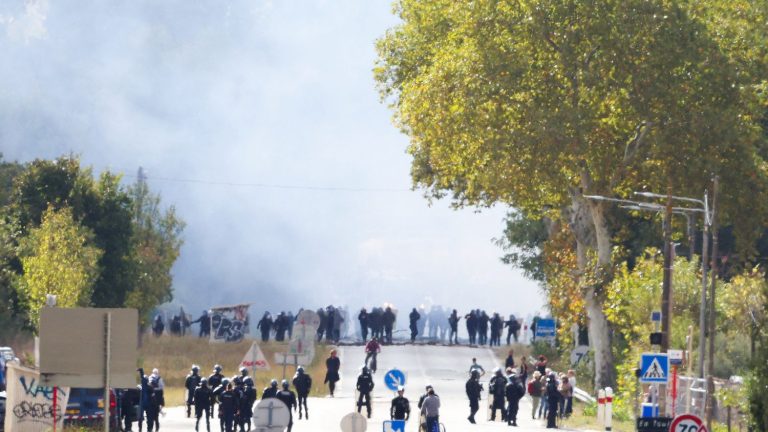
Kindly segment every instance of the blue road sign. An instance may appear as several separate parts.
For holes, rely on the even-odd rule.
[[[404,420],[388,420],[383,422],[383,432],[404,432],[406,423]]]
[[[384,380],[385,384],[390,390],[395,391],[397,390],[399,386],[405,386],[406,382],[406,378],[404,373],[398,369],[393,369],[384,374]]]
[[[651,315],[651,321],[654,322],[661,322],[662,320],[662,312],[660,311],[653,311]]]
[[[538,320],[536,324],[536,338],[554,338],[556,334],[556,326],[554,318],[543,318]]]
[[[643,353],[641,359],[641,367],[640,382],[645,383],[668,383],[669,377],[670,364],[668,355],[665,353]]]

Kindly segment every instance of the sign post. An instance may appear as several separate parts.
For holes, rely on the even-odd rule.
[[[405,386],[406,380],[406,376],[401,370],[397,369],[392,369],[385,374],[384,377],[385,384],[387,388],[394,392],[396,392],[400,386]]]
[[[690,414],[683,414],[674,418],[669,429],[669,432],[708,432],[708,430],[703,423],[702,419],[697,416]]]

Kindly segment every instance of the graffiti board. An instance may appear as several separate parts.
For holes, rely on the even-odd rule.
[[[58,430],[63,427],[63,417],[69,397],[69,387],[57,387],[56,392],[56,407],[54,412],[54,387],[42,383],[38,371],[26,368],[13,364],[8,364],[7,379],[8,377],[5,425],[5,431],[22,432],[45,432],[52,430],[55,412]]]
[[[211,308],[211,327],[210,342],[223,343],[234,343],[242,341],[250,333],[249,328],[249,304],[222,307]]]

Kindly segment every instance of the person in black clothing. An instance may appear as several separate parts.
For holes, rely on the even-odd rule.
[[[289,421],[287,429],[288,432],[291,432],[293,423],[292,419],[293,413],[297,407],[297,403],[295,393],[289,390],[289,382],[286,380],[282,380],[282,390],[276,394],[276,398],[284,403],[288,407],[289,417]]]
[[[358,316],[358,319],[360,324],[362,340],[366,342],[368,336],[369,316],[365,308],[362,308]]]
[[[410,416],[410,404],[407,398],[403,397],[404,391],[404,387],[399,386],[397,392],[398,396],[394,398],[391,402],[390,415],[390,420],[403,420],[408,421]]]
[[[448,321],[450,327],[449,340],[449,344],[458,344],[458,323],[460,319],[457,314],[457,310],[453,308],[452,314],[449,316]]]
[[[508,425],[517,426],[517,416],[519,409],[519,401],[525,395],[525,391],[517,375],[511,374],[505,389],[505,394],[507,401],[507,419]]]
[[[330,357],[326,361],[326,366],[327,370],[324,383],[328,383],[331,397],[335,396],[334,395],[335,386],[336,382],[340,380],[339,372],[340,366],[340,361],[337,355],[336,349],[330,352]]]
[[[477,326],[477,316],[474,310],[465,316],[465,324],[468,332],[469,344],[472,345],[476,344]]]
[[[210,375],[207,380],[209,388],[211,389],[211,400],[210,417],[213,418],[214,414],[214,408],[216,395],[213,394],[213,391],[218,388],[221,384],[224,377],[222,373],[222,367],[218,364],[213,367],[213,374]]]
[[[187,391],[186,404],[186,410],[187,418],[191,418],[191,408],[193,404],[194,400],[194,392],[200,383],[201,377],[199,374],[199,368],[197,365],[193,365],[190,374],[188,374],[185,380],[185,387]]]
[[[510,350],[505,360],[505,367],[504,365],[505,370],[511,368],[515,369],[515,365],[514,354],[513,350]]]
[[[220,426],[220,431],[225,431],[225,426],[224,419],[222,414],[220,401],[219,397],[226,389],[229,382],[229,378],[222,378],[220,386],[215,387],[211,387],[212,391],[212,401],[211,413],[215,405],[219,404],[218,415]]]
[[[248,376],[243,379],[243,386],[240,393],[239,412],[238,414],[240,430],[243,431],[250,431],[252,422],[253,412],[252,408],[254,403],[257,399],[257,393],[254,387],[254,383],[251,377]]]
[[[410,323],[409,327],[411,332],[411,342],[414,342],[418,333],[418,322],[421,316],[417,310],[414,307],[409,315],[409,319]]]
[[[395,314],[392,310],[391,307],[387,307],[383,313],[381,319],[385,334],[384,337],[387,344],[392,344],[393,333],[393,329],[396,318]],[[381,337],[381,335],[378,336]]]
[[[547,403],[549,407],[547,414],[547,428],[557,428],[557,424],[558,408],[561,394],[558,389],[556,373],[551,373],[548,378],[545,392],[545,396],[547,399]]]
[[[507,345],[511,345],[510,344],[511,337],[514,337],[514,341],[518,343],[518,334],[520,329],[520,325],[514,315],[510,315],[509,320],[504,322],[504,326],[508,329],[507,333],[506,342]]]
[[[269,312],[265,312],[261,320],[257,324],[257,329],[260,329],[261,334],[261,338],[263,342],[269,341],[270,333],[273,325],[273,321],[271,316]]]
[[[275,341],[285,341],[285,335],[287,331],[290,324],[288,320],[287,316],[285,312],[280,312],[276,318],[274,322],[275,332]]]
[[[326,335],[326,341],[331,342],[334,337],[334,328],[335,320],[338,319],[337,312],[333,306],[329,305],[326,309],[326,327],[325,331]]]
[[[206,337],[210,337],[211,321],[208,311],[204,311],[199,318],[191,322],[190,324],[200,323],[199,332],[199,337],[201,338]]]
[[[302,419],[302,405],[306,420],[308,420],[308,415],[307,398],[310,392],[312,384],[312,380],[310,376],[306,374],[303,367],[299,366],[292,382],[297,394],[298,400],[299,419]]]
[[[478,337],[480,345],[485,345],[488,341],[488,332],[489,322],[490,318],[485,311],[481,311],[478,316]]]
[[[155,318],[153,322],[152,327],[153,334],[157,337],[161,336],[163,334],[165,326],[162,316],[158,314]]]
[[[317,313],[320,319],[320,323],[318,327],[316,335],[317,335],[317,340],[318,342],[322,341],[323,337],[327,324],[327,318],[325,310],[322,308],[318,308]]]
[[[371,418],[372,409],[371,404],[371,392],[375,386],[371,374],[367,367],[363,366],[361,373],[358,377],[356,387],[359,393],[359,397],[357,403],[357,412],[360,413],[363,405],[365,404],[367,411],[367,417]]]
[[[469,400],[470,408],[470,414],[468,418],[470,423],[475,424],[475,416],[479,408],[479,402],[481,398],[482,386],[479,381],[480,376],[479,371],[473,370],[470,377],[465,386],[466,393]]]
[[[272,379],[270,385],[270,387],[265,388],[262,394],[262,400],[276,397],[279,390],[278,387],[278,382],[276,379]]]
[[[137,410],[140,405],[140,391],[136,388],[130,388],[122,391],[122,396],[120,399],[121,406],[120,415],[124,422],[124,431],[131,431],[133,422],[138,420],[137,415]]]
[[[496,368],[494,371],[494,375],[489,382],[489,394],[493,397],[491,409],[491,421],[495,421],[496,417],[496,411],[500,410],[502,414],[502,420],[506,420],[505,407],[505,390],[507,381],[500,368]]]
[[[219,396],[220,407],[219,412],[224,424],[224,428],[223,432],[234,432],[234,421],[238,411],[239,405],[239,401],[238,394],[233,389],[232,383],[228,383],[225,390]]]
[[[202,378],[199,385],[195,390],[193,395],[195,410],[195,416],[196,420],[195,431],[199,431],[199,425],[201,417],[205,415],[206,428],[208,432],[210,432],[210,417],[211,399],[212,395],[207,383],[207,379]]]
[[[503,321],[498,313],[494,313],[490,321],[490,329],[491,335],[490,342],[490,346],[500,346],[500,342],[501,334],[503,330]]]

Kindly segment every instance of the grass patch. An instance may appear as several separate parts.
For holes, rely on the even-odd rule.
[[[185,390],[184,381],[193,363],[199,365],[202,376],[207,377],[213,373],[212,369],[215,364],[222,364],[224,376],[231,377],[238,374],[239,364],[252,344],[250,340],[232,344],[210,344],[207,339],[200,339],[193,337],[176,337],[164,335],[158,338],[146,337],[140,350],[138,362],[148,375],[153,368],[158,368],[165,383],[165,399],[168,406],[184,405]],[[274,353],[287,351],[289,343],[271,341],[267,343],[259,343],[260,347],[271,366],[270,371],[257,371],[254,380],[259,395],[273,378],[281,380],[283,367],[274,363]],[[320,343],[316,347],[316,355],[312,363],[303,367],[313,380],[312,396],[326,395],[326,388],[322,385],[325,374],[325,359],[331,347]],[[295,372],[293,365],[286,367],[286,378],[291,380]]]

